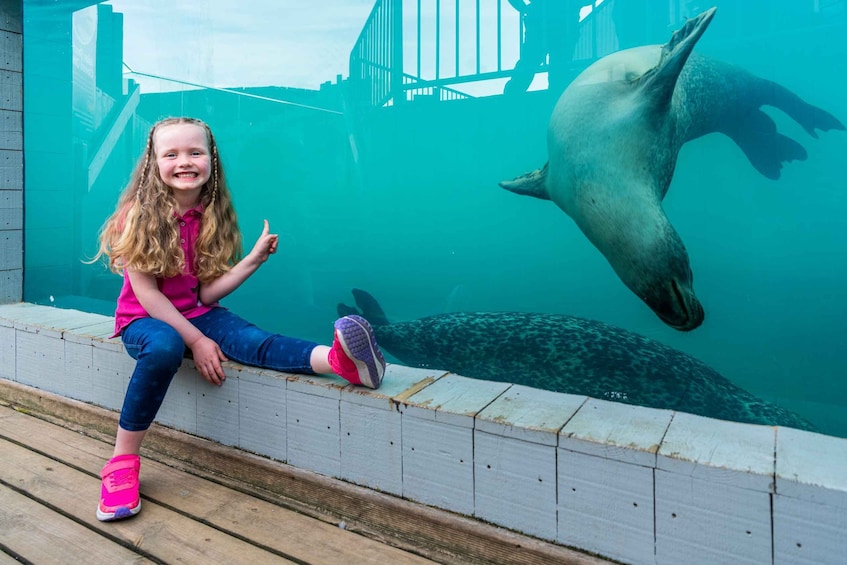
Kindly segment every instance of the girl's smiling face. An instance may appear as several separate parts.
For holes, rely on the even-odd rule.
[[[187,123],[163,125],[154,132],[153,143],[156,159],[162,181],[174,191],[174,196],[179,200],[186,198],[193,200],[195,205],[199,198],[200,191],[211,175],[211,160],[208,140],[205,128],[199,125]]]

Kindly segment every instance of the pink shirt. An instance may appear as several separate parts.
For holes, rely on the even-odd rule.
[[[194,245],[199,233],[202,217],[202,208],[198,206],[189,210],[182,216],[175,214],[179,221],[180,242],[185,255],[187,272],[172,278],[157,278],[158,288],[186,318],[193,318],[208,312],[218,304],[204,305],[199,302],[199,282],[194,273]],[[128,274],[124,270],[124,279],[122,288],[118,298],[115,317],[115,333],[113,337],[118,336],[127,325],[137,319],[149,316],[138,300],[132,288]]]

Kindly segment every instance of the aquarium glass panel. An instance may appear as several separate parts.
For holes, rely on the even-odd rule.
[[[844,0],[739,1],[635,0],[323,0],[70,1],[24,0],[25,299],[30,302],[112,315],[123,279],[97,260],[99,230],[129,183],[153,124],[164,117],[191,116],[207,122],[214,134],[248,253],[268,220],[280,250],[221,304],[268,330],[329,344],[337,316],[356,312],[370,319],[390,361],[488,379],[737,421],[792,426],[847,438],[847,259],[845,169],[847,150],[847,11]]]

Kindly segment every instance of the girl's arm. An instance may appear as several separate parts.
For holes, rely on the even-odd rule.
[[[228,295],[236,289],[268,259],[269,255],[276,252],[278,244],[278,235],[269,233],[269,222],[265,219],[262,233],[249,254],[236,264],[231,270],[209,283],[200,286],[199,297],[202,304],[213,304]]]
[[[227,360],[220,349],[216,342],[208,338],[177,310],[173,304],[159,289],[154,276],[127,269],[128,276],[133,290],[141,305],[151,317],[169,324],[179,333],[185,343],[192,351],[195,365],[203,377],[212,384],[220,385],[226,377],[220,363]]]

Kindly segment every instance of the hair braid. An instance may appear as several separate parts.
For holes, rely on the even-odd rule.
[[[140,170],[139,178],[136,190],[136,197],[140,203],[143,189],[145,178],[147,175],[149,168],[149,161],[152,148],[152,141],[154,128],[151,129],[148,135],[144,155],[144,162]]]

